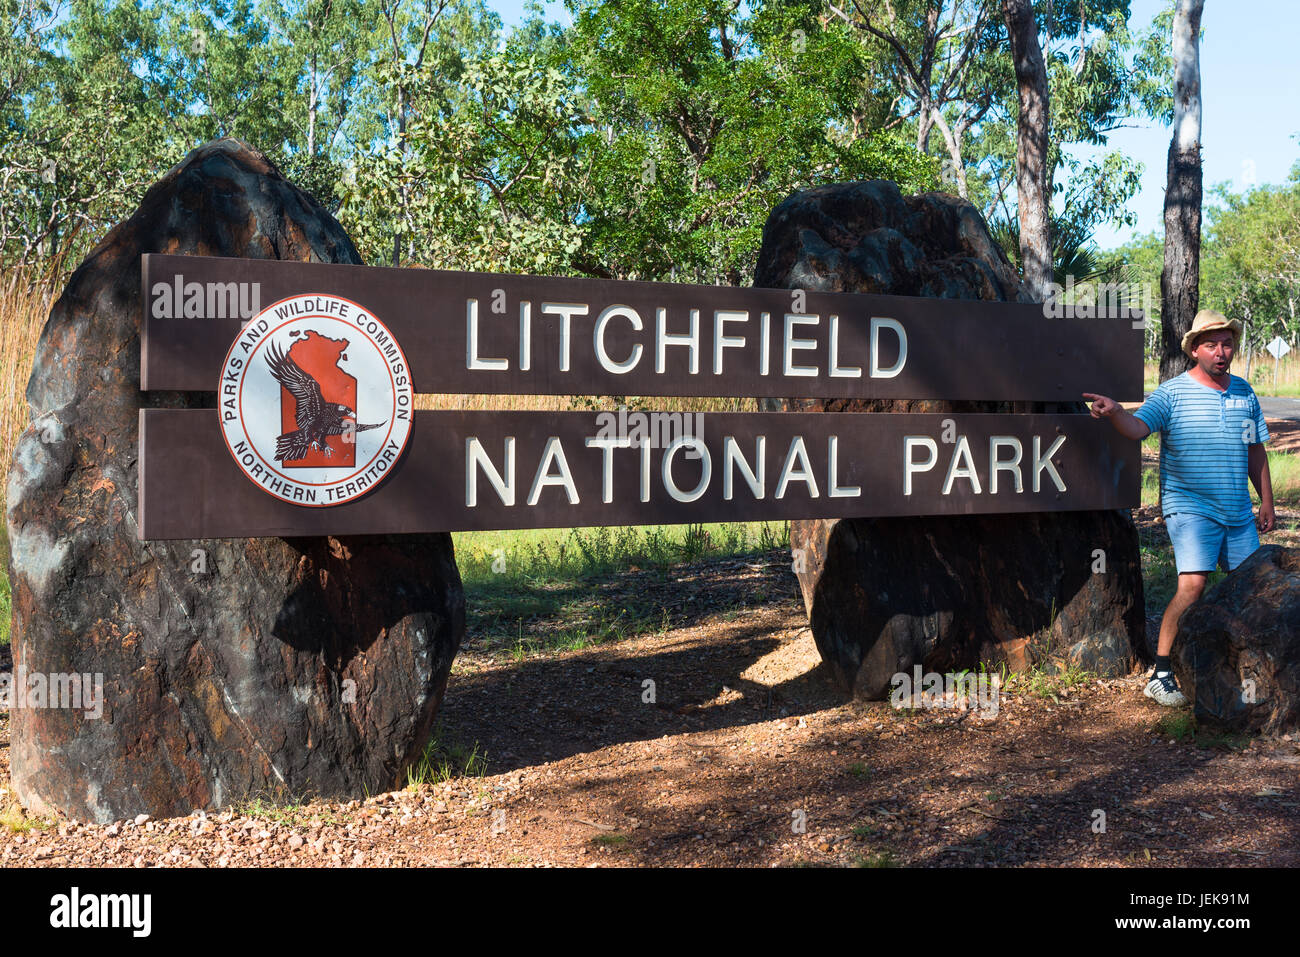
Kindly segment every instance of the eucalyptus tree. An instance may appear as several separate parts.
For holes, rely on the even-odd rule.
[[[828,182],[883,177],[913,191],[937,185],[937,165],[887,125],[892,100],[864,89],[862,78],[875,68],[851,29],[824,16],[824,6],[814,0],[740,4],[726,0],[625,0],[616,3],[569,1],[575,23],[564,39],[565,69],[584,96],[586,115],[579,150],[584,179],[582,219],[588,238],[574,265],[589,275],[739,284],[752,274],[769,210],[794,191]]]
[[[1173,131],[1167,159],[1167,183],[1164,208],[1165,250],[1164,269],[1161,274],[1163,346],[1160,368],[1161,381],[1183,373],[1189,364],[1181,346],[1181,340],[1190,327],[1199,306],[1200,233],[1202,216],[1201,111],[1199,40],[1203,0],[1177,0],[1172,29],[1172,55],[1174,63],[1174,100]]]

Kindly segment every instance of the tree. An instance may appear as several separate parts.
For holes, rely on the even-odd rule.
[[[1136,237],[1117,249],[1101,255],[1099,259],[1100,281],[1110,283],[1121,283],[1134,293],[1131,298],[1142,300],[1139,304],[1145,311],[1146,329],[1144,355],[1157,358],[1160,354],[1159,333],[1161,322],[1159,297],[1154,295],[1153,290],[1158,289],[1163,262],[1163,237],[1157,232],[1153,231]]]
[[[132,68],[140,49],[157,49],[154,22],[133,3],[74,3],[66,12],[58,5],[34,3],[2,6],[3,35],[0,39],[0,99],[0,261],[41,274],[57,274],[65,263],[75,262],[137,200],[145,185],[174,161],[165,129],[160,135],[156,103],[147,80]]]
[[[852,0],[852,14],[841,9],[832,2],[828,5],[833,14],[884,44],[891,54],[886,60],[893,86],[909,104],[892,122],[898,123],[915,118],[917,150],[928,154],[931,131],[938,128],[948,152],[943,175],[954,183],[962,199],[969,196],[963,149],[966,134],[986,116],[997,94],[987,82],[980,65],[1002,42],[997,12],[988,0],[940,0],[906,0],[885,4],[883,12],[862,0]]]
[[[388,229],[411,250],[407,260],[436,268],[552,274],[567,273],[583,239],[575,152],[577,127],[581,117],[574,104],[576,95],[560,72],[546,62],[546,45],[534,35],[516,33],[500,52],[479,55],[465,62],[457,84],[450,88],[436,71],[421,71],[408,88],[417,107],[403,133],[404,150],[391,149],[363,158],[358,174],[347,183],[342,214],[364,252],[381,247]],[[358,211],[392,209],[400,192],[405,195],[405,213],[396,223],[358,215]]]
[[[1050,117],[1047,75],[1030,0],[1002,0],[1003,15],[1006,21],[1015,69],[1019,103],[1016,154],[1019,236],[1025,280],[1033,296],[1039,301],[1046,300],[1052,277],[1051,241],[1049,229],[1050,197],[1048,181],[1048,130]]]
[[[499,39],[501,19],[478,0],[376,0],[379,18],[363,113],[367,117],[356,128],[357,157],[345,175],[353,179],[382,164],[390,170],[382,188],[391,190],[383,208],[371,208],[365,215],[367,228],[387,231],[390,246],[383,256],[393,265],[420,261],[418,221],[426,219],[427,195],[419,189],[417,172],[421,162],[408,131],[413,120],[457,102],[456,90],[469,60],[486,54]],[[348,184],[342,188],[355,199],[357,195]]]
[[[1021,110],[1015,67],[1000,0],[845,0],[845,8],[830,4],[832,15],[853,25],[884,66],[863,81],[865,85],[897,89],[900,117],[914,127],[921,145],[928,146],[930,128],[942,132],[943,178],[1000,225],[1002,235],[1019,235],[1014,198],[1020,173],[1016,158]],[[1116,150],[1087,161],[1075,158],[1067,148],[1076,142],[1104,146],[1110,133],[1138,114],[1163,118],[1168,110],[1171,67],[1166,46],[1170,12],[1161,12],[1147,29],[1129,29],[1129,0],[1072,0],[1068,4],[1034,0],[1031,8],[1048,80],[1046,165],[1049,224],[1069,234],[1051,239],[1051,249],[1089,248],[1093,231],[1103,221],[1130,226],[1135,219],[1125,205],[1139,188],[1141,165]],[[1054,257],[1054,269],[1064,261]]]
[[[379,15],[374,0],[267,0],[258,8],[268,25],[269,34],[284,51],[277,61],[279,75],[266,78],[279,92],[280,110],[292,129],[289,143],[265,145],[294,183],[312,194],[328,209],[336,212],[339,202],[335,186],[343,174],[340,154],[347,151],[349,124],[358,111],[377,43]]]
[[[1190,363],[1181,348],[1181,340],[1189,329],[1199,305],[1199,269],[1202,192],[1202,172],[1200,155],[1201,109],[1199,60],[1199,37],[1203,0],[1177,0],[1172,33],[1172,51],[1174,66],[1174,130],[1168,153],[1167,184],[1164,208],[1165,244],[1164,268],[1161,277],[1163,348],[1160,366],[1161,381],[1183,373]]]
[[[752,274],[767,213],[792,192],[822,183],[879,177],[895,180],[906,191],[936,185],[938,167],[880,122],[890,109],[863,90],[862,77],[868,70],[867,53],[848,26],[823,22],[821,5],[814,0],[738,4],[732,0],[626,0],[616,3],[570,1],[575,23],[566,40],[564,70],[586,95],[586,119],[579,147],[584,189],[582,213],[589,237],[574,265],[587,275],[739,284]]]
[[[1278,334],[1293,342],[1300,333],[1300,163],[1294,165],[1288,183],[1278,186],[1263,185],[1243,194],[1235,194],[1223,183],[1211,191],[1217,202],[1206,210],[1208,225],[1200,259],[1200,301],[1246,323],[1243,337],[1248,367],[1253,354]]]

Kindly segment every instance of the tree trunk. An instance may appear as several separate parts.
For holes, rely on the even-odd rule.
[[[314,52],[311,57],[311,66],[309,76],[308,130],[307,137],[307,151],[309,160],[314,160],[316,151],[316,132],[318,105],[321,87],[317,67],[317,57]]]
[[[1172,52],[1174,63],[1174,130],[1168,154],[1164,223],[1165,231],[1164,264],[1161,277],[1163,344],[1160,373],[1161,381],[1177,376],[1190,365],[1180,345],[1199,307],[1199,263],[1202,193],[1202,171],[1200,155],[1201,111],[1198,40],[1204,0],[1177,0],[1172,29]]]
[[[1017,178],[1019,234],[1025,282],[1038,302],[1046,299],[1052,278],[1047,158],[1049,137],[1049,90],[1046,70],[1030,0],[1002,0],[1003,15],[1007,25],[1017,80],[1019,107],[1017,130]]]
[[[933,123],[931,116],[931,109],[929,97],[926,93],[922,92],[919,105],[917,135],[917,150],[923,154],[928,153],[928,142]]]

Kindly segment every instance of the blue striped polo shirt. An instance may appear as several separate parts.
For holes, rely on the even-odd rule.
[[[1226,391],[1200,384],[1186,372],[1162,383],[1133,414],[1154,432],[1161,432],[1160,477],[1162,514],[1189,512],[1207,517],[1231,527],[1252,521],[1253,513],[1248,487],[1248,449],[1251,444],[1267,442],[1269,435],[1258,399],[1247,380],[1233,375]]]

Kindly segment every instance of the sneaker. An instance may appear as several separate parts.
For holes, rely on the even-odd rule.
[[[1162,705],[1173,707],[1181,706],[1188,703],[1188,699],[1178,688],[1172,671],[1157,672],[1153,671],[1149,681],[1145,687],[1144,694]]]

